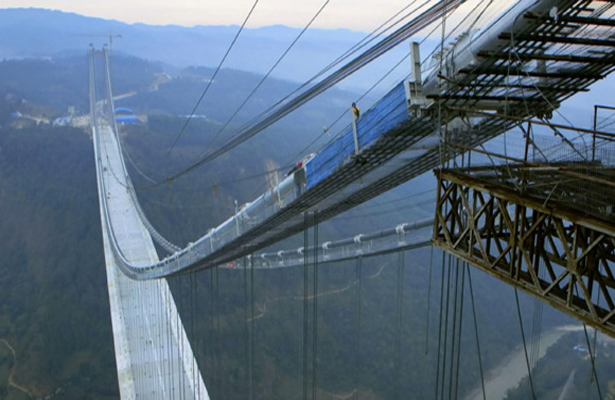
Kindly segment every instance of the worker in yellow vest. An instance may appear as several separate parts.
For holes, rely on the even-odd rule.
[[[353,102],[351,106],[352,111],[356,118],[358,120],[360,116],[360,109],[356,106],[357,105]]]

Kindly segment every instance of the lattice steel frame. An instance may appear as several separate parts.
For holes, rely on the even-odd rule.
[[[450,170],[440,170],[435,173],[438,177],[438,200],[436,210],[433,241],[435,245],[507,283],[543,300],[552,306],[600,330],[610,336],[615,338],[615,304],[613,298],[615,294],[615,228],[612,224],[565,209],[550,201],[542,201],[523,196],[510,189],[498,187],[470,176]]]

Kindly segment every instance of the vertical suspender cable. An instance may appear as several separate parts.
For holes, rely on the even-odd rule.
[[[533,400],[536,400],[536,396],[533,383],[531,370],[528,357],[527,350],[525,335],[522,318],[521,314],[519,301],[517,288],[515,287],[514,289],[517,312],[519,321],[521,332],[524,349],[524,353],[527,367],[530,386],[531,391]]]
[[[589,337],[586,324],[584,322],[583,325],[586,342],[589,350],[589,352],[592,368],[592,372],[594,377],[596,381],[599,398],[602,400],[603,398],[600,386],[596,368],[595,365],[595,354],[593,354],[592,349],[590,345]]]
[[[250,359],[249,361],[250,345],[250,335],[249,328],[251,321],[248,310],[249,309],[248,290],[248,271],[247,256],[244,263],[243,277],[244,281],[244,315],[245,325],[244,329],[245,337],[244,349],[245,363],[244,367],[245,369],[244,375],[245,381],[245,393],[248,394],[249,392],[249,367]]]
[[[218,374],[217,355],[218,347],[216,341],[216,328],[215,323],[216,319],[215,296],[214,290],[215,290],[214,268],[211,267],[209,276],[210,280],[210,318],[211,338],[210,343],[215,344],[208,347],[211,349],[210,358],[212,369],[213,381],[211,386],[210,384],[210,390],[212,390],[212,397],[217,398],[219,393],[218,388]]]
[[[324,278],[322,294],[323,292],[323,302],[321,302],[321,307],[326,315],[326,308],[322,306],[329,304],[328,297],[329,299],[330,279],[330,274],[331,262],[326,262],[324,266]],[[320,351],[324,354],[328,354],[328,351]],[[324,259],[324,249],[323,251],[323,261]],[[326,303],[322,305],[322,303],[326,301]],[[321,348],[323,347],[321,343]]]
[[[174,373],[173,386],[173,398],[181,399],[181,381],[180,383],[181,360],[177,352],[179,348],[179,341],[174,342],[174,331],[177,327],[173,317],[170,322],[171,328],[171,333],[170,340],[172,353],[174,362],[173,375]],[[178,291],[178,285],[179,277],[175,277],[172,281],[175,288],[175,293],[179,292]],[[175,296],[172,289],[170,296],[172,302],[175,302],[175,299],[179,300],[179,296]],[[173,313],[170,315],[173,316]]]
[[[432,244],[430,252],[429,273],[428,283],[427,304],[426,326],[425,349],[425,354],[428,354],[429,342],[429,334],[431,310],[431,295],[432,283],[433,269],[434,265],[433,264],[434,246]]]
[[[362,257],[357,257],[355,266],[356,284],[356,323],[355,354],[356,359],[355,368],[355,398],[359,399],[359,377],[361,370],[362,357],[360,356],[361,350],[361,303],[362,299],[361,295],[362,287]]]
[[[254,313],[255,302],[254,299],[254,285],[255,277],[254,270],[252,262],[253,257],[250,257],[250,261],[249,265],[250,269],[250,290],[249,294],[250,300],[250,339],[250,353],[249,376],[249,400],[253,400],[253,378],[254,362],[254,338],[255,334],[254,325],[255,324]]]
[[[309,267],[309,258],[307,249],[309,246],[309,212],[304,212],[304,250],[303,255],[304,259],[303,274],[303,333],[302,340],[303,338],[302,350],[302,372],[303,394],[303,400],[307,400],[308,394],[308,295],[309,297],[308,289],[309,275],[308,271]]]
[[[461,348],[461,334],[463,326],[464,303],[465,293],[465,266],[458,258],[457,263],[457,268],[461,268],[462,272],[461,289],[460,310],[459,333],[458,344],[457,349],[456,376],[455,383],[454,398],[459,398],[458,393],[459,376],[459,372]]]
[[[397,290],[396,295],[397,299],[396,310],[397,315],[396,328],[397,333],[395,361],[394,368],[394,387],[395,399],[401,399],[400,381],[400,377],[402,346],[402,324],[404,297],[404,283],[405,261],[405,252],[402,251],[398,253],[397,286]]]
[[[455,363],[455,351],[456,347],[457,327],[457,304],[459,284],[459,260],[457,257],[455,260],[455,281],[454,285],[453,306],[452,314],[453,322],[451,338],[451,357],[450,362],[449,385],[449,394],[448,398],[452,400],[453,379],[456,374],[454,373]]]
[[[216,348],[217,346],[216,355],[216,362],[218,370],[222,372],[221,358],[220,353],[221,341],[220,322],[221,318],[220,307],[220,297],[219,274],[219,267],[215,267],[215,288],[216,328]],[[222,377],[225,375],[222,373],[218,373],[217,385],[218,391],[217,397],[221,398],[222,394]]]
[[[166,329],[166,342],[168,363],[169,367],[168,374],[167,392],[168,391],[167,395],[174,399],[173,374],[174,366],[171,346],[170,339],[172,335],[171,328],[171,323],[167,318]],[[166,301],[165,303],[169,310],[166,316],[170,317],[171,310],[168,306],[170,303],[170,297],[171,283],[169,279],[167,279],[167,289],[165,292]]]
[[[172,398],[175,399],[177,395],[177,390],[175,382],[176,382],[176,373],[179,369],[176,363],[177,360],[174,353],[174,348],[172,339],[173,337],[173,320],[171,319],[169,322],[169,340],[168,338],[169,345],[169,349],[171,357],[172,362],[171,375],[171,382]],[[172,289],[172,286],[174,279],[171,280],[171,286],[169,296],[169,306],[173,300],[174,301]],[[171,317],[172,317],[172,309],[170,309]]]
[[[160,366],[161,364],[160,372],[161,374],[160,379],[163,383],[163,387],[160,392],[158,392],[156,397],[162,399],[164,390],[164,381],[166,373],[166,366],[164,350],[164,344],[162,340],[163,334],[163,325],[161,322],[158,326],[157,333],[158,337],[157,344],[158,348],[157,350]],[[165,315],[164,298],[163,300],[164,293],[163,288],[166,283],[166,279],[161,279],[159,285],[160,289],[158,297],[158,315]]]
[[[475,334],[477,351],[478,356],[479,368],[481,380],[481,386],[482,390],[483,400],[487,400],[486,395],[483,370],[481,353],[480,348],[480,343],[478,333],[478,327],[476,315],[476,311],[474,299],[473,289],[471,275],[471,271],[468,264],[464,262],[468,275],[468,279],[473,318]]]
[[[179,288],[177,296],[179,301],[176,302],[177,306],[176,330],[177,336],[178,360],[178,373],[180,374],[181,382],[179,382],[180,386],[180,398],[185,400],[186,378],[187,371],[184,370],[183,357],[183,346],[185,346],[185,343],[183,343],[183,335],[179,334],[183,330],[182,321],[179,314],[179,304],[185,301],[183,286],[184,275],[180,275],[178,281],[177,285]]]
[[[437,400],[439,390],[440,368],[442,336],[443,317],[444,301],[444,292],[445,278],[444,274],[445,266],[445,254],[443,251],[442,255],[441,268],[441,276],[440,299],[439,321],[438,334],[438,345],[436,354],[437,358],[436,366],[437,372],[435,384],[435,397]]]
[[[440,392],[442,398],[444,398],[445,382],[446,368],[446,364],[447,358],[446,358],[448,343],[448,334],[449,312],[450,297],[451,285],[452,261],[452,256],[448,255],[446,294],[445,307],[444,316],[445,314],[444,323],[444,329],[443,338],[444,342],[442,354],[442,364],[441,383],[440,381],[441,388]]]
[[[200,392],[201,390],[200,386],[201,376],[198,360],[198,358],[196,358],[200,356],[200,342],[198,332],[200,332],[199,326],[198,322],[201,314],[198,309],[198,305],[202,303],[198,299],[198,293],[197,276],[195,271],[193,274],[193,301],[194,313],[193,318],[195,319],[194,330],[192,334],[193,340],[195,344],[196,351],[194,351],[194,381],[197,385],[196,392],[196,398],[200,400],[201,398]]]
[[[184,345],[183,340],[179,333],[183,328],[179,313],[180,305],[185,303],[185,299],[183,287],[184,275],[180,275],[177,280],[177,287],[178,287],[176,304],[177,318],[175,319],[176,325],[176,334],[178,362],[178,383],[180,386],[178,390],[180,399],[185,399],[185,387],[186,371],[184,370],[182,349]]]
[[[313,287],[313,327],[312,370],[312,400],[316,400],[317,378],[317,372],[318,338],[318,267],[319,269],[318,260],[318,246],[319,240],[318,235],[319,231],[318,218],[318,212],[314,211],[313,240],[313,265],[314,270]]]
[[[214,267],[209,270],[209,306],[210,316],[210,336],[212,339],[208,342],[215,343],[215,320],[214,297],[214,277],[213,273]],[[209,359],[212,366],[212,383],[209,388],[210,391],[212,391],[212,397],[216,398],[218,394],[217,389],[214,393],[213,389],[217,388],[217,373],[218,371],[216,363],[215,353],[217,350],[217,346],[211,346],[206,346],[210,351]],[[211,349],[213,348],[213,352]]]
[[[164,365],[162,355],[162,350],[160,342],[160,329],[161,323],[156,324],[156,331],[154,334],[153,342],[155,355],[158,364],[158,368],[155,372],[161,379],[161,369]],[[155,298],[155,312],[157,316],[162,316],[163,309],[161,301],[161,289],[161,281],[156,281],[156,286],[158,289]],[[153,394],[154,398],[157,399],[161,398],[161,393],[158,391],[154,391]]]

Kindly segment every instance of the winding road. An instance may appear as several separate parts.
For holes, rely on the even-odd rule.
[[[18,384],[14,380],[14,374],[16,367],[17,363],[17,359],[15,350],[8,341],[4,339],[0,339],[0,342],[4,343],[9,350],[13,356],[13,365],[11,369],[10,373],[8,377],[8,382],[9,386],[21,391],[27,395],[32,398],[36,397],[29,389]]]

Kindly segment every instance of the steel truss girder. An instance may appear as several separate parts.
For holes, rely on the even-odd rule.
[[[493,276],[538,298],[581,321],[598,329],[611,337],[615,337],[615,227],[582,217],[576,218],[568,212],[560,210],[549,203],[534,202],[510,190],[482,185],[462,174],[446,170],[435,172],[438,176],[438,197],[434,227],[433,243],[442,249],[470,263]]]

